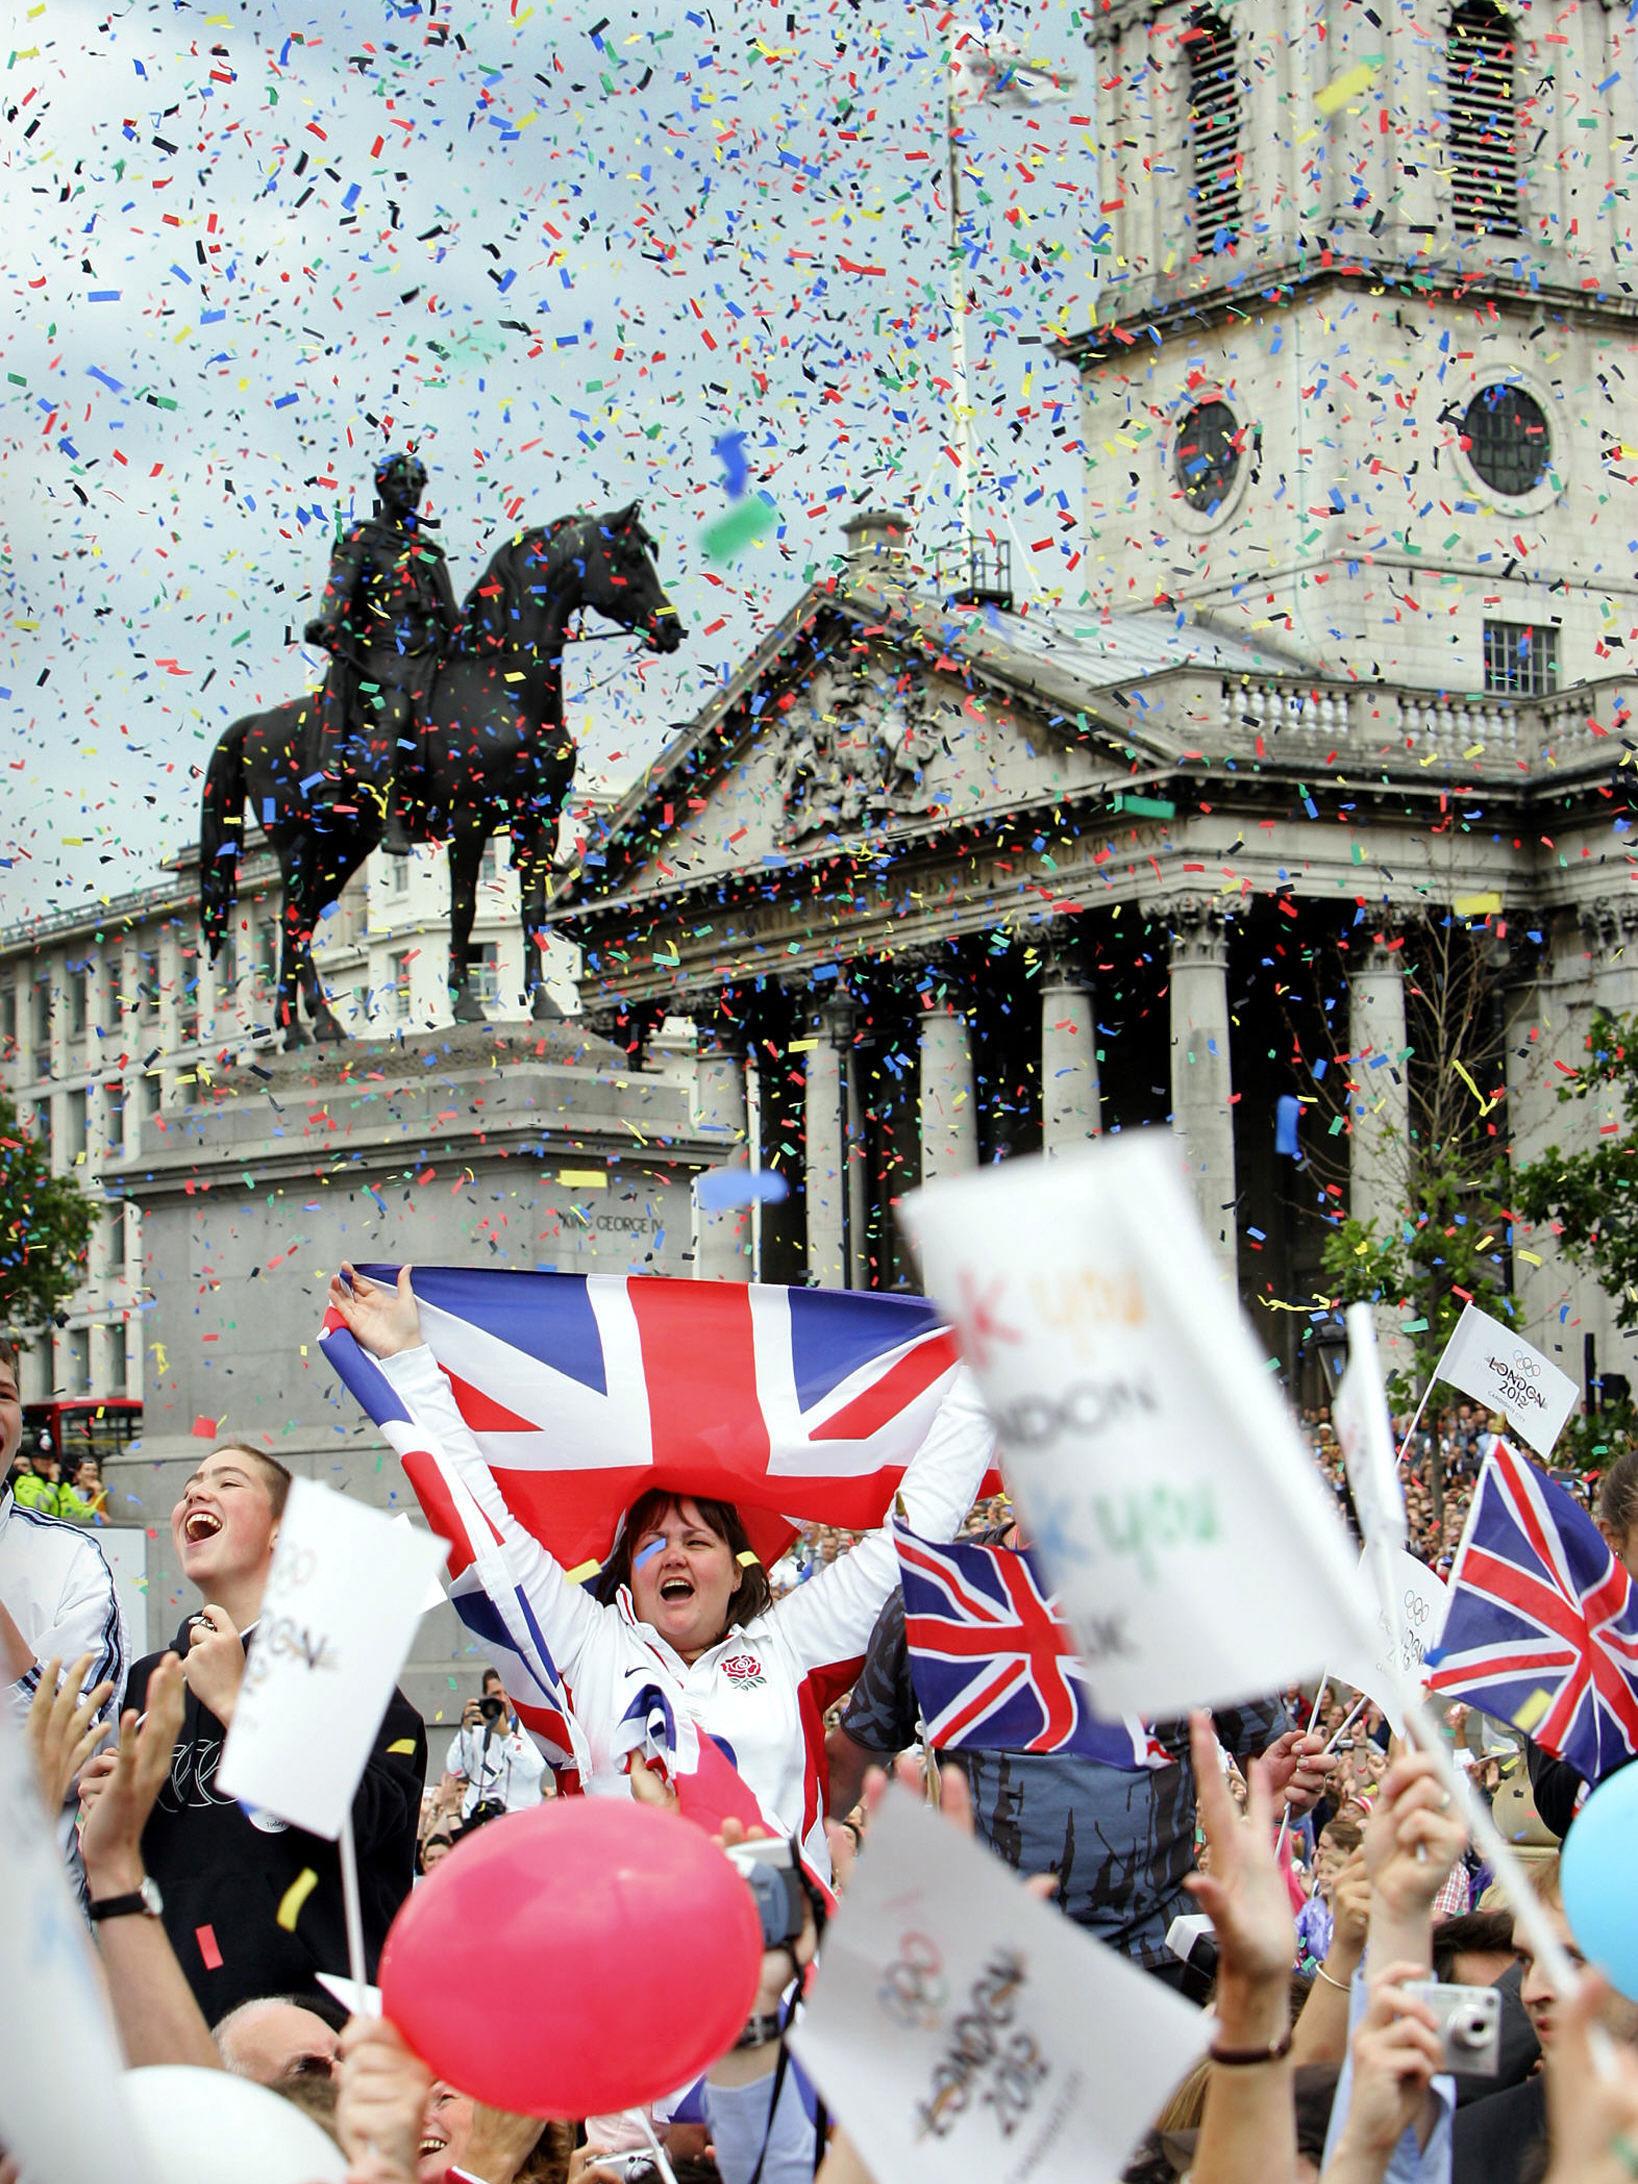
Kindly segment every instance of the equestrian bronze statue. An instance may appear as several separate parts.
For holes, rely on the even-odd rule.
[[[545,909],[560,813],[573,778],[577,750],[563,723],[561,656],[574,616],[589,609],[666,654],[680,646],[684,627],[662,588],[637,503],[603,514],[575,514],[511,535],[445,630],[437,601],[450,591],[441,556],[428,557],[420,530],[404,522],[426,481],[417,462],[401,479],[384,479],[376,518],[342,540],[314,633],[329,636],[336,662],[325,690],[237,720],[219,739],[206,769],[200,847],[202,929],[215,959],[235,905],[246,801],[280,861],[284,902],[274,1018],[288,1045],[302,1044],[301,1001],[320,1041],[346,1036],[327,1003],[310,950],[316,923],[397,817],[410,841],[447,843],[451,875],[450,993],[457,1022],[483,1021],[483,1006],[471,983],[469,952],[481,855],[490,836],[509,831],[519,874],[528,1007],[536,1020],[557,1015],[544,980]]]

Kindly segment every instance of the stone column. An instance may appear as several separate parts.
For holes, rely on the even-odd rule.
[[[1092,994],[1071,949],[1054,945],[1045,956],[1041,977],[1041,1101],[1043,1150],[1050,1156],[1097,1136],[1101,1129],[1101,1090]]]
[[[1363,958],[1349,964],[1349,1021],[1350,1211],[1355,1219],[1375,1223],[1379,1237],[1390,1233],[1404,1207],[1409,1123],[1406,1010],[1402,964],[1403,949],[1389,946],[1386,933],[1375,936]]]
[[[699,1024],[695,1077],[695,1127],[725,1149],[727,1166],[741,1168],[747,1166],[749,1141],[745,1038],[742,1028],[713,1013]],[[750,1278],[752,1241],[751,1209],[744,1205],[715,1212],[695,1204],[695,1278],[744,1281]]]
[[[1228,937],[1218,913],[1205,903],[1188,899],[1175,905],[1170,915],[1170,1007],[1172,1120],[1208,1238],[1231,1271],[1237,1266],[1236,1192],[1228,997]]]
[[[807,1268],[810,1282],[825,1287],[849,1287],[855,1249],[853,1207],[846,1201],[851,1179],[848,1133],[854,1116],[849,1055],[852,1033],[852,1006],[843,996],[821,1007],[809,1025],[811,1045],[806,1058],[804,1154],[807,1231]]]
[[[973,1169],[978,1157],[975,1086],[970,1037],[966,1017],[947,999],[929,997],[932,1004],[924,1009],[919,1026],[920,1127],[923,1182]]]

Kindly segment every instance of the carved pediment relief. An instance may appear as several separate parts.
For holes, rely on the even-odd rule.
[[[815,680],[807,699],[784,715],[774,756],[780,805],[776,831],[781,845],[794,848],[823,837],[865,834],[904,818],[931,816],[941,803],[930,782],[934,761],[952,756],[951,716],[915,665],[907,667],[881,655],[860,654],[829,666]]]

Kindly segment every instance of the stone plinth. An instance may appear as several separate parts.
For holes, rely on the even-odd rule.
[[[481,1027],[267,1057],[217,1076],[195,1108],[169,1111],[145,1124],[140,1155],[110,1172],[108,1181],[140,1209],[144,1274],[145,1432],[133,1458],[114,1467],[109,1481],[120,1520],[149,1526],[149,1646],[167,1641],[192,1600],[180,1583],[167,1525],[184,1479],[219,1437],[241,1437],[268,1448],[293,1470],[387,1507],[413,1507],[392,1455],[337,1382],[316,1341],[328,1276],[343,1260],[492,1265],[566,1272],[691,1274],[693,1176],[724,1158],[724,1145],[694,1128],[687,1081],[631,1071],[620,1051],[571,1025],[498,1031]],[[448,1609],[425,1618],[404,1686],[435,1728],[438,1714],[453,1725],[480,1667]]]

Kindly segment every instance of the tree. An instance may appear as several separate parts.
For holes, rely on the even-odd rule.
[[[1595,1144],[1568,1154],[1555,1145],[1517,1171],[1513,1202],[1521,1219],[1549,1227],[1565,1258],[1593,1272],[1615,1302],[1617,1324],[1624,1330],[1638,1329],[1638,1157],[1633,1136],[1638,1127],[1638,1014],[1623,1018],[1598,1010],[1589,1030],[1587,1059],[1579,1072],[1559,1089],[1558,1105],[1580,1108],[1591,1099],[1606,1115]],[[1631,1389],[1611,1400],[1607,1395],[1592,1418],[1577,1421],[1566,1436],[1567,1452],[1581,1461],[1599,1461],[1634,1429]]]
[[[1605,1125],[1596,1144],[1568,1155],[1555,1145],[1518,1171],[1515,1187],[1516,1211],[1531,1223],[1550,1224],[1558,1247],[1571,1262],[1594,1272],[1616,1302],[1617,1324],[1624,1329],[1638,1328],[1638,1159],[1633,1136],[1638,1127],[1638,1014],[1624,1019],[1598,1011],[1590,1025],[1588,1059],[1578,1074],[1559,1089],[1558,1104],[1579,1106],[1590,1098],[1621,1109],[1621,1123]]]
[[[0,1327],[27,1335],[45,1325],[77,1286],[83,1272],[97,1209],[70,1177],[53,1175],[45,1148],[22,1128],[14,1104],[0,1095]]]

